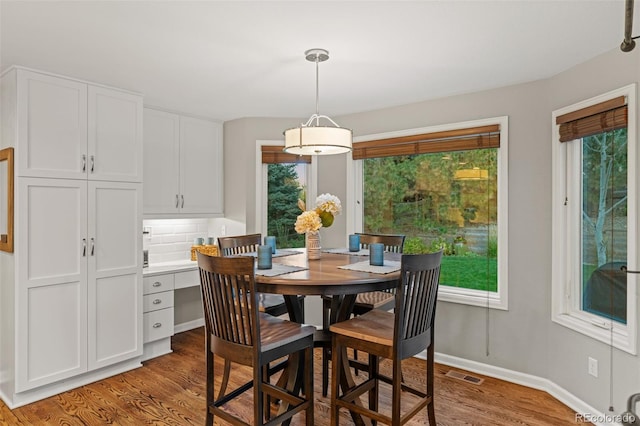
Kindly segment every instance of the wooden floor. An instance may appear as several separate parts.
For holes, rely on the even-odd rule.
[[[128,425],[202,425],[205,417],[205,370],[204,365],[203,328],[177,334],[173,339],[173,353],[144,362],[144,367],[97,382],[11,411],[0,400],[0,425],[101,425],[105,424]],[[438,425],[575,425],[575,412],[545,393],[484,376],[475,375],[485,380],[480,386],[445,376],[450,367],[437,364],[435,384],[435,408]],[[320,351],[316,349],[315,374],[316,390],[315,425],[329,425],[329,400],[320,396]],[[423,360],[411,359],[402,364],[405,379],[424,378],[425,364]],[[409,424],[414,425],[427,425],[426,414],[423,409]],[[251,400],[247,395],[247,401],[238,405],[237,410],[250,412]],[[295,417],[291,425],[304,425],[304,414]],[[250,379],[250,370],[242,370],[242,374],[235,374],[243,380]],[[344,414],[341,425],[353,424]],[[382,400],[381,409],[389,409],[389,403]]]

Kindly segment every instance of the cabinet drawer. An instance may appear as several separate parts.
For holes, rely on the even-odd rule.
[[[195,270],[175,273],[175,288],[177,289],[198,286],[200,285],[199,271],[197,269]]]
[[[172,307],[143,314],[144,339],[144,343],[146,343],[174,335],[174,308]]]
[[[148,277],[143,277],[143,294],[149,294],[167,291],[168,290],[173,290],[174,286],[174,274],[167,274],[165,275],[160,275]]]
[[[143,296],[143,312],[149,312],[167,308],[174,306],[174,295],[173,291],[165,291],[167,292],[156,293]]]

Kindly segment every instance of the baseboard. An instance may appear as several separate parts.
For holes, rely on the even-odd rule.
[[[111,377],[142,366],[139,357],[135,359],[123,362],[94,371],[90,372],[47,385],[23,392],[7,396],[4,392],[0,392],[0,396],[7,406],[12,409],[56,395],[69,390]]]
[[[621,426],[621,424],[610,421],[614,416],[604,414],[561,387],[550,380],[536,376],[478,362],[440,353],[435,353],[434,362],[441,364],[499,379],[546,392],[581,415],[583,419],[587,419],[594,424],[600,426]],[[426,359],[426,351],[416,355],[417,358]]]
[[[178,333],[204,326],[204,318],[199,318],[201,319],[198,319],[174,325],[174,333]]]

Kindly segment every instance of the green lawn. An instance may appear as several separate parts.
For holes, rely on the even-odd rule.
[[[497,259],[492,258],[461,256],[443,256],[442,261],[440,280],[440,284],[456,287],[481,290],[487,290],[487,286],[491,292],[497,292]]]

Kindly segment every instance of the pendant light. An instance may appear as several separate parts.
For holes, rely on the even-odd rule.
[[[352,130],[340,127],[337,123],[327,116],[319,114],[319,93],[318,64],[329,59],[329,51],[322,49],[310,49],[305,52],[306,60],[316,63],[316,113],[311,116],[306,123],[301,124],[299,127],[291,128],[284,131],[285,141],[285,146],[284,151],[290,154],[303,155],[325,155],[346,153],[352,150]],[[321,120],[325,120],[328,122],[325,126],[321,124]]]

